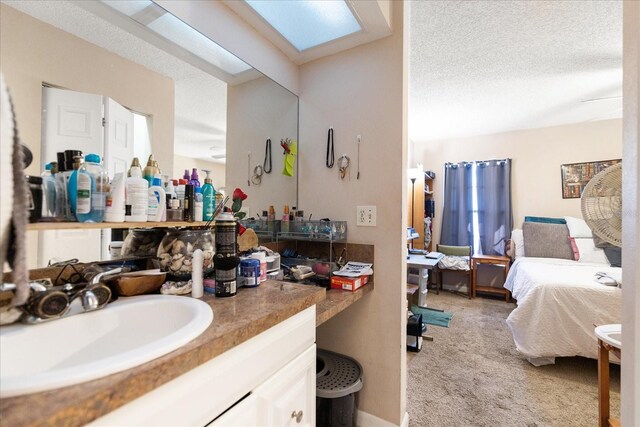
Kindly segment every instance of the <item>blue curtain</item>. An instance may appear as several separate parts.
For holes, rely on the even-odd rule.
[[[440,243],[446,245],[465,246],[473,244],[473,229],[472,182],[472,163],[463,162],[465,163],[453,164],[449,163],[445,164],[444,200],[443,205],[442,226],[441,230]]]
[[[490,255],[498,254],[502,256],[505,252],[505,240],[510,238],[513,221],[511,202],[511,159],[476,162],[476,182],[478,213],[478,224],[480,240],[480,247],[475,253]]]

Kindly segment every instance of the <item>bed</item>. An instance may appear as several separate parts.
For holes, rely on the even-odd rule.
[[[511,330],[517,350],[533,364],[538,366],[555,362],[555,357],[578,356],[597,358],[597,341],[594,334],[594,325],[620,323],[622,288],[615,286],[608,286],[596,280],[596,273],[605,273],[610,277],[621,283],[622,279],[622,269],[598,258],[583,257],[580,261],[549,257],[532,257],[519,255],[511,267],[504,287],[509,290],[517,301],[517,306],[507,318],[507,323]]]

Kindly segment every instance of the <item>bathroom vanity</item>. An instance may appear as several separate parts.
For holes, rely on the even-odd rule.
[[[12,426],[41,425],[184,425],[204,426],[257,425],[257,420],[270,420],[268,425],[315,425],[315,327],[334,316],[373,290],[373,282],[353,293],[268,280],[256,288],[241,288],[236,297],[219,299],[207,294],[202,299],[211,306],[214,313],[213,323],[197,338],[175,351],[137,367],[102,378],[73,386],[11,398],[0,399],[0,415],[2,422]]]

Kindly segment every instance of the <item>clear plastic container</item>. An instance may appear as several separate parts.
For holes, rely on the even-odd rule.
[[[100,156],[96,154],[89,154],[85,157],[85,161],[78,170],[77,183],[76,217],[79,222],[103,222],[105,212],[108,180],[102,165]]]
[[[166,234],[163,229],[143,228],[137,228],[135,229],[130,229],[121,247],[120,256],[125,257],[133,257],[156,256],[160,243]]]
[[[193,258],[193,252],[197,249],[201,249],[203,253],[203,273],[206,278],[212,273],[213,269],[214,241],[214,236],[211,230],[207,229],[178,229],[174,230],[168,230],[159,247],[157,253],[161,269],[169,274],[173,280],[188,280],[191,278]]]

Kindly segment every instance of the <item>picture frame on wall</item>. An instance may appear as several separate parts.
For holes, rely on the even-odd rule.
[[[595,175],[608,167],[621,162],[621,159],[615,159],[611,160],[566,164],[561,165],[562,191],[562,199],[580,198],[584,188],[591,179]]]

